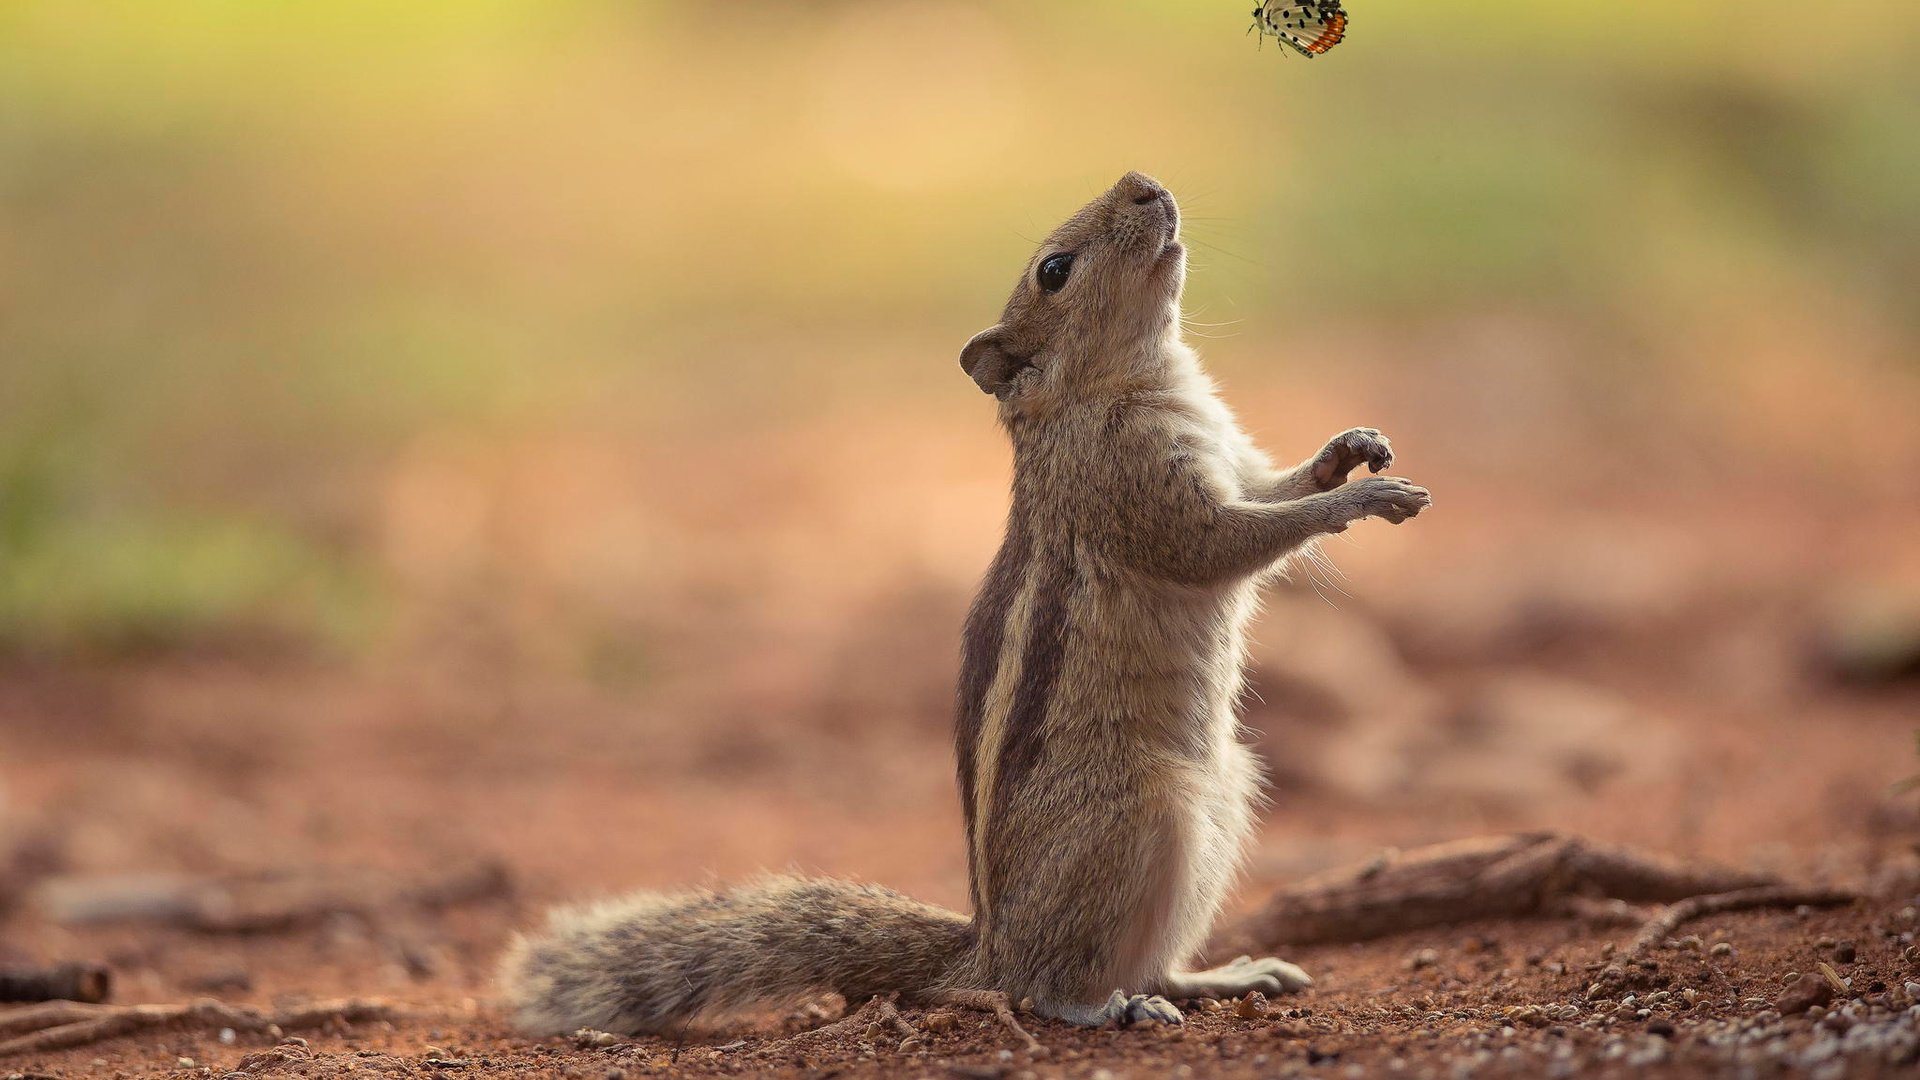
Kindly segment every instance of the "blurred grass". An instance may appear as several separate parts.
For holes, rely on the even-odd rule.
[[[0,15],[0,637],[35,648],[197,641],[261,624],[318,643],[364,638],[387,591],[378,521],[394,461],[423,437],[590,430],[638,440],[689,427],[754,429],[850,395],[907,408],[953,390],[950,348],[992,316],[1028,248],[1060,216],[1129,167],[1157,172],[1183,197],[1197,254],[1190,309],[1233,324],[1248,354],[1312,326],[1523,311],[1593,345],[1563,361],[1584,393],[1667,363],[1734,373],[1738,350],[1703,356],[1698,344],[1757,317],[1835,327],[1807,363],[1866,371],[1919,356],[1920,176],[1920,11],[1865,5],[1799,39],[1805,7],[1780,0],[1631,5],[1360,0],[1347,44],[1311,65],[1244,36],[1246,4],[1177,2],[708,4],[549,2],[276,5],[224,2],[6,5]]]

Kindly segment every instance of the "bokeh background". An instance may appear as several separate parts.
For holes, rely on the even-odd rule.
[[[1190,330],[1244,421],[1279,459],[1300,460],[1348,425],[1382,426],[1438,506],[1408,527],[1359,526],[1277,592],[1260,629],[1248,719],[1276,785],[1247,892],[1374,848],[1515,827],[1564,829],[1745,865],[1866,872],[1914,835],[1914,649],[1920,538],[1920,8],[1882,3],[1813,11],[1785,0],[1626,4],[1356,0],[1349,40],[1311,63],[1245,35],[1247,2],[524,2],[267,4],[10,3],[0,8],[0,826],[54,837],[64,872],[229,873],[292,865],[423,865],[479,855],[505,860],[534,899],[790,866],[875,878],[954,905],[966,894],[947,733],[960,615],[998,539],[1010,463],[990,407],[955,366],[960,344],[995,317],[1035,241],[1128,168],[1168,182],[1188,214]],[[286,979],[363,984],[353,951]],[[136,993],[171,993],[178,965],[129,963]],[[90,947],[34,922],[33,953]]]

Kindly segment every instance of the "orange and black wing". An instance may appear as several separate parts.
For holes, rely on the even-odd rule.
[[[1267,0],[1254,10],[1255,27],[1261,34],[1270,36],[1310,58],[1326,52],[1343,39],[1348,23],[1348,16],[1339,0]]]

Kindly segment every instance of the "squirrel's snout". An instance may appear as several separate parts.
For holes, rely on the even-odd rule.
[[[1162,185],[1151,177],[1137,171],[1127,173],[1115,186],[1111,194],[1116,226],[1129,234],[1141,229],[1141,235],[1151,235],[1160,238],[1162,252],[1171,247],[1178,235],[1180,220],[1179,208],[1172,194]]]
[[[1127,173],[1116,186],[1116,193],[1122,198],[1136,205],[1146,205],[1169,197],[1167,190],[1154,179],[1136,171]]]

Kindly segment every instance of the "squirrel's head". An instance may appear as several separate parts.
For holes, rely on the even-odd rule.
[[[1138,172],[1131,172],[1053,231],[1030,260],[999,321],[967,342],[959,362],[982,390],[1000,399],[1004,416],[1124,386],[1157,366],[1164,338],[1177,331],[1179,300],[1185,276],[1185,251],[1178,241],[1179,212],[1173,196],[1155,180]]]

